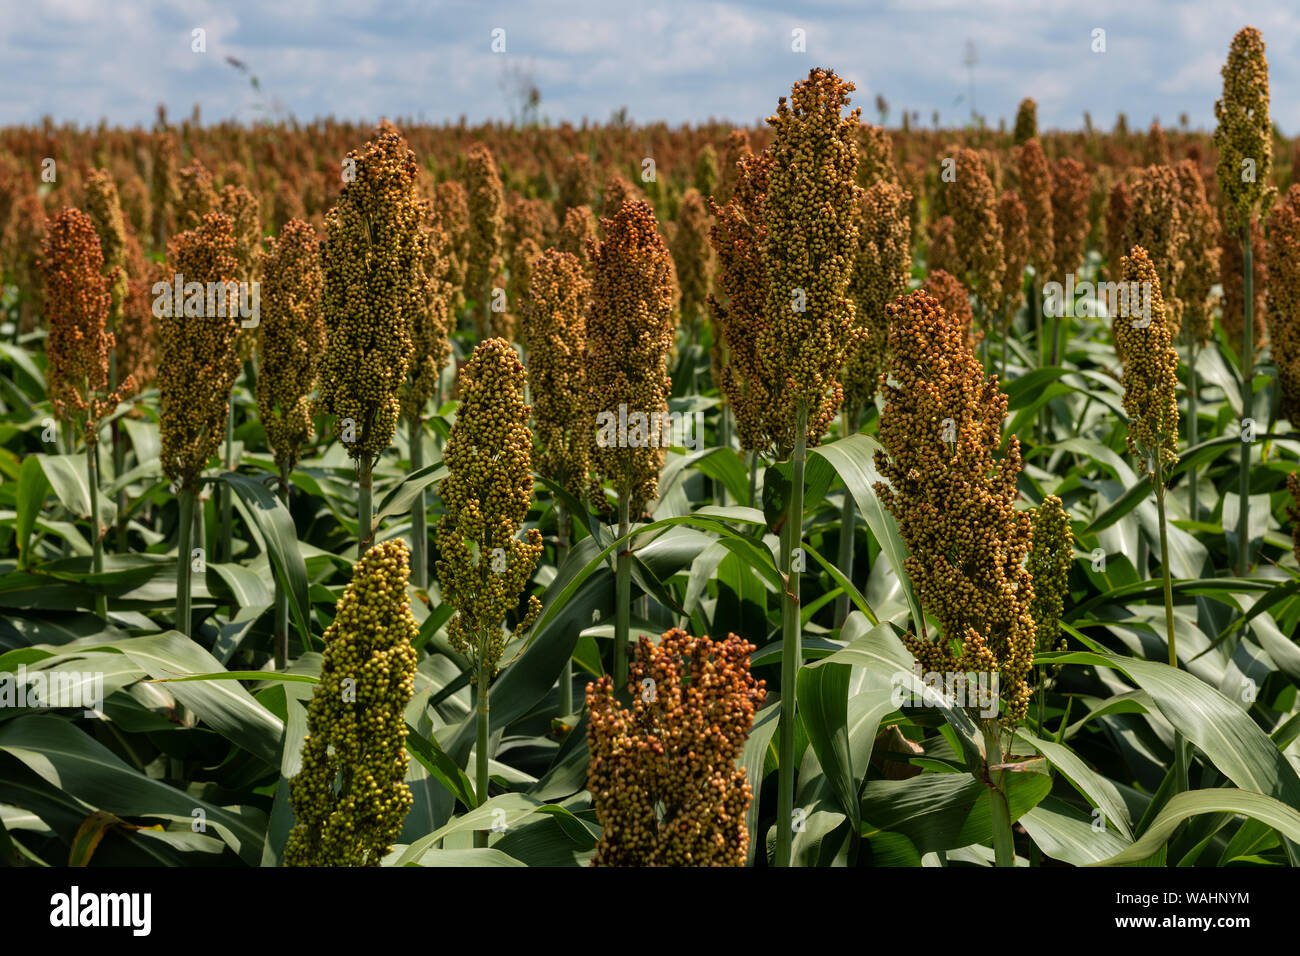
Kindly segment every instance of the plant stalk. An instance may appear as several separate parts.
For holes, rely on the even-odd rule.
[[[847,579],[852,580],[854,553],[855,502],[846,484],[840,518],[840,535],[837,559],[837,566]],[[833,619],[836,627],[842,627],[849,613],[849,595],[843,592],[836,600]],[[845,408],[842,413],[846,436],[854,434],[858,431],[860,415],[859,410]]]
[[[568,556],[570,544],[572,521],[563,502],[556,501],[557,543],[556,551],[557,567],[562,567]],[[561,717],[574,713],[572,654],[564,662],[559,680],[559,692],[558,707]]]
[[[795,775],[795,732],[797,672],[801,664],[800,577],[795,552],[801,545],[808,409],[801,401],[797,410],[790,499],[782,541],[782,570],[787,580],[783,603],[783,620],[782,681],[778,730],[780,741],[779,758],[776,866],[790,866],[792,852]]]
[[[233,514],[233,491],[227,483],[222,483],[219,490],[221,523],[219,542],[219,560],[233,562],[233,536],[232,532]],[[233,471],[234,395],[232,394],[228,403],[228,415],[226,425],[224,460],[226,473]]]
[[[1253,289],[1253,250],[1250,224],[1248,220],[1242,228],[1243,282],[1243,323],[1241,360],[1243,420],[1253,416],[1254,353],[1253,344],[1254,294]],[[1240,500],[1238,526],[1238,574],[1244,578],[1249,572],[1249,494],[1251,455],[1251,443],[1243,441],[1240,459],[1239,488]]]
[[[368,551],[372,543],[373,531],[372,523],[373,519],[373,459],[366,457],[359,460],[358,533],[357,555],[359,560]]]
[[[486,667],[479,663],[476,690],[476,727],[477,731],[475,760],[476,770],[476,790],[480,806],[489,799],[489,700],[488,681]],[[476,848],[485,848],[488,844],[488,829],[474,831],[474,844]],[[485,658],[487,641],[483,639],[480,643],[479,657],[481,663]]]
[[[411,579],[414,586],[420,590],[426,590],[428,585],[427,566],[427,514],[424,490],[421,488],[411,506],[412,526]],[[415,472],[424,467],[423,444],[423,419],[415,415],[409,423],[409,438],[411,462],[410,471]]]
[[[1163,476],[1159,474],[1156,490],[1156,498],[1160,532],[1161,560],[1165,609],[1165,619],[1169,666],[1177,670],[1176,637],[1174,623],[1171,571],[1168,560],[1168,542],[1165,500],[1166,491]],[[1177,792],[1185,792],[1188,788],[1188,769],[1186,764],[1184,739],[1181,731],[1176,728],[1174,742],[1175,770],[1175,778],[1177,782]]]
[[[1198,345],[1194,340],[1190,347],[1188,373],[1188,438],[1190,446],[1195,446],[1199,442],[1198,433],[1199,429],[1198,414],[1198,389],[1196,367]],[[1198,470],[1194,467],[1189,468],[1188,483],[1190,516],[1194,522],[1199,520]]]
[[[103,574],[103,534],[106,529],[101,528],[99,518],[99,488],[97,440],[98,424],[89,422],[86,445],[86,462],[92,526],[92,568],[95,575]],[[99,584],[95,598],[95,614],[102,619],[107,619],[107,598]]]
[[[613,661],[615,695],[621,701],[628,702],[627,678],[628,674],[627,649],[630,627],[631,597],[631,543],[626,541],[619,545],[616,562],[616,600],[615,641]],[[630,528],[630,488],[619,492],[618,510],[619,522],[618,538],[622,540],[628,535]]]
[[[191,553],[193,528],[195,515],[195,502],[196,490],[193,485],[187,483],[180,489],[179,508],[178,545],[178,561],[176,579],[176,601],[175,628],[187,636],[191,636]]]
[[[274,635],[274,656],[276,670],[282,670],[287,667],[288,659],[289,609],[287,592],[277,576],[274,581],[275,630]],[[278,494],[287,511],[290,504],[289,469],[286,463],[281,464]]]
[[[991,786],[991,813],[996,867],[1015,867],[1014,835],[1004,785],[1006,771],[993,771],[991,767],[1002,762],[1001,735],[996,719],[983,722],[983,732],[986,755],[986,782]]]

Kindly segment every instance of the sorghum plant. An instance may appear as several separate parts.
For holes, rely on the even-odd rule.
[[[296,820],[285,847],[284,866],[378,866],[401,832],[403,821],[414,800],[404,780],[407,769],[405,708],[412,698],[418,655],[412,644],[418,633],[407,596],[408,551],[401,538],[375,545],[356,562],[352,579],[338,602],[335,617],[325,632],[322,671],[307,710],[307,732],[302,751],[302,770],[290,780],[290,803]]]
[[[559,251],[575,255],[588,279],[592,278],[591,259],[598,246],[595,223],[590,207],[583,205],[569,208],[565,213],[563,221],[557,233],[555,248]]]
[[[1225,223],[1225,239],[1234,232],[1240,238],[1243,316],[1240,361],[1244,418],[1253,417],[1255,308],[1252,221],[1267,216],[1275,194],[1271,180],[1273,132],[1269,112],[1269,82],[1264,40],[1256,27],[1242,27],[1234,37],[1222,73],[1224,83],[1222,97],[1214,103],[1218,123],[1213,138],[1218,154],[1217,174]],[[1238,573],[1244,577],[1249,571],[1249,506],[1251,443],[1243,441],[1240,450],[1238,549]],[[1225,316],[1228,307],[1225,282]]]
[[[1036,631],[1031,609],[1035,588],[1025,561],[1031,545],[1031,514],[1015,510],[1016,484],[1022,465],[1019,439],[1011,435],[1003,457],[997,458],[1008,399],[984,373],[978,359],[934,298],[919,290],[890,305],[890,385],[886,385],[879,434],[885,450],[876,453],[876,466],[884,480],[876,483],[876,493],[897,521],[909,554],[905,566],[923,610],[928,610],[940,625],[937,640],[928,636],[923,616],[903,640],[926,671],[998,673],[1004,726],[1024,718],[1030,694],[1028,683],[1036,644]],[[999,771],[990,775],[994,783],[994,841],[998,866],[1014,865],[1009,813]],[[988,765],[1001,762],[1002,747],[999,721],[985,720],[984,731]]]
[[[618,416],[624,406],[630,419],[637,412],[653,423],[668,410],[669,382],[666,359],[675,339],[671,259],[648,201],[625,203],[612,220],[602,220],[605,239],[594,256],[592,298],[587,320],[586,366],[590,406],[588,427],[595,428],[596,417],[603,412]],[[598,441],[593,451],[593,471],[612,484],[617,498],[619,540],[628,538],[633,513],[640,517],[647,503],[658,496],[658,476],[667,451],[647,439],[634,444],[630,434],[627,448]],[[613,665],[615,686],[621,694],[626,685],[626,647],[630,625],[631,579],[631,541],[621,544],[616,564],[616,619]]]
[[[1183,304],[1176,294],[1183,280],[1185,265],[1183,256],[1190,240],[1187,224],[1183,220],[1184,207],[1181,186],[1176,170],[1169,166],[1148,166],[1136,175],[1131,190],[1131,203],[1124,233],[1123,245],[1127,250],[1139,246],[1145,250],[1156,269],[1163,293],[1165,319],[1172,339],[1177,339],[1182,323]]]
[[[1019,302],[1023,295],[1024,275],[1029,253],[1029,228],[1026,208],[1016,190],[1006,190],[998,197],[997,214],[1002,233],[1003,249],[1003,270],[1000,283],[1001,291],[995,313],[1000,320],[1002,339],[1002,379],[1006,380],[1006,367],[1010,329]]]
[[[161,351],[158,367],[162,468],[180,494],[180,506],[176,627],[190,634],[190,603],[191,535],[198,478],[221,444],[228,417],[231,390],[239,373],[238,340],[239,326],[238,309],[220,316],[204,294],[186,295],[181,302],[165,296],[159,324]],[[235,242],[230,218],[221,213],[209,213],[197,228],[180,233],[169,241],[168,264],[187,284],[198,283],[197,289],[232,281],[238,266],[233,254]]]
[[[110,390],[109,369],[114,340],[106,325],[111,305],[110,280],[104,274],[103,256],[92,219],[77,209],[66,208],[51,219],[41,250],[41,267],[44,279],[44,307],[48,330],[46,342],[48,393],[56,415],[70,428],[80,428],[84,438],[92,524],[92,569],[96,575],[103,572],[103,530],[99,519],[98,436],[101,419],[118,406],[119,395]],[[102,592],[96,594],[96,614],[107,617],[106,598]]]
[[[644,636],[638,642],[630,676],[640,691],[629,709],[619,702],[608,674],[587,687],[587,705],[590,712],[588,786],[602,831],[592,866],[744,866],[750,838],[745,820],[753,796],[744,767],[738,765],[755,714],[766,696],[764,682],[754,680],[748,663],[755,646],[732,634],[719,643],[674,629],[664,634],[657,646]]]
[[[312,437],[311,396],[316,384],[317,367],[327,339],[320,302],[323,283],[318,240],[314,230],[302,220],[292,219],[285,224],[278,239],[271,239],[261,257],[263,321],[257,339],[260,370],[256,384],[259,415],[279,472],[278,496],[288,506],[290,494],[289,476],[297,462],[302,446]],[[277,578],[275,585],[275,665],[281,669],[288,661],[288,595]]]
[[[394,127],[386,126],[360,150],[351,151],[347,157],[355,166],[355,179],[346,183],[326,218],[326,243],[323,255],[323,305],[328,341],[319,370],[321,408],[337,417],[340,436],[357,467],[360,492],[358,506],[358,555],[372,544],[372,471],[375,461],[391,444],[401,410],[399,397],[413,353],[411,334],[412,317],[424,293],[421,209],[415,186],[418,167],[414,154]]]
[[[766,234],[763,250],[766,294],[764,306],[767,322],[760,328],[756,349],[780,374],[775,406],[779,424],[778,457],[791,461],[791,499],[783,526],[780,571],[785,576],[777,838],[776,865],[790,865],[794,790],[795,676],[801,661],[798,565],[791,559],[794,549],[802,547],[803,489],[807,445],[817,443],[843,400],[839,377],[847,353],[860,337],[848,292],[859,241],[858,220],[863,190],[856,184],[858,109],[844,114],[854,87],[830,71],[814,67],[767,120],[773,130],[767,191],[763,211]]]
[[[1139,459],[1143,473],[1150,481],[1155,494],[1158,512],[1169,666],[1177,668],[1172,589],[1165,503],[1167,483],[1178,458],[1177,352],[1173,349],[1171,332],[1166,320],[1158,274],[1148,254],[1140,247],[1135,247],[1123,261],[1123,276],[1128,288],[1142,288],[1142,314],[1136,317],[1131,306],[1112,319],[1112,332],[1117,356],[1123,363],[1123,406],[1128,419],[1127,443],[1130,453]],[[1179,790],[1187,789],[1185,756],[1181,733],[1175,732],[1175,763]]]
[[[450,338],[454,325],[455,267],[449,234],[443,226],[432,203],[424,200],[421,204],[423,218],[421,244],[423,251],[421,286],[408,318],[413,351],[406,381],[401,393],[402,416],[406,420],[412,473],[424,468],[424,414],[427,403],[438,395],[442,374],[452,357]],[[417,589],[424,590],[428,586],[426,493],[421,487],[412,504],[412,582]]]
[[[529,357],[527,376],[533,403],[534,433],[538,447],[535,457],[536,472],[556,482],[580,500],[588,490],[594,433],[590,416],[590,399],[583,361],[586,348],[585,314],[591,286],[576,256],[549,248],[534,261],[528,299],[523,306],[523,336]],[[557,561],[563,563],[572,535],[572,518],[563,500],[556,499]],[[559,682],[561,715],[573,713],[572,659],[566,660]]]
[[[444,601],[456,609],[446,631],[453,649],[469,656],[473,669],[477,718],[476,785],[480,802],[488,799],[489,684],[497,670],[506,642],[505,617],[516,609],[544,547],[539,530],[531,527],[521,541],[519,534],[530,505],[532,486],[532,437],[527,425],[528,409],[523,400],[525,369],[510,344],[501,338],[481,342],[460,373],[460,406],[442,457],[449,473],[438,489],[446,511],[437,528],[438,563],[436,567]],[[541,610],[539,599],[530,595],[527,609],[513,632],[516,637],[525,633]],[[477,832],[476,844],[486,846],[486,832]]]

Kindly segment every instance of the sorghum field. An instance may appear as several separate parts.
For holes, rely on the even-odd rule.
[[[1217,126],[1041,132],[1029,98],[1011,128],[872,126],[830,63],[773,90],[767,125],[501,124],[200,123],[159,114],[152,129],[46,124],[0,130],[0,859],[17,866],[220,866],[1283,867],[1300,863],[1300,433],[1300,148],[1271,125],[1264,35],[1245,26],[1224,51]]]

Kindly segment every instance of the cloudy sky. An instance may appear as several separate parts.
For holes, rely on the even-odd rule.
[[[35,122],[47,113],[60,121],[150,124],[160,101],[177,118],[199,103],[205,122],[231,117],[250,122],[272,111],[305,119],[327,115],[372,121],[384,115],[437,121],[511,119],[521,77],[541,91],[541,114],[552,121],[604,120],[623,106],[634,121],[760,120],[812,65],[829,66],[856,83],[864,116],[874,117],[877,94],[890,103],[892,125],[903,108],[953,124],[968,118],[971,74],[976,108],[991,120],[1012,116],[1021,97],[1034,96],[1044,128],[1078,128],[1085,110],[1106,129],[1122,109],[1136,126],[1158,117],[1172,127],[1185,112],[1193,126],[1212,127],[1221,66],[1234,31],[1249,22],[1263,31],[1270,61],[1273,119],[1290,135],[1300,130],[1300,9],[1281,0],[1217,3],[1170,0],[908,0],[781,3],[762,0],[546,0],[514,3],[489,0],[231,0],[0,0],[0,125]],[[239,59],[260,80],[261,94],[225,58]],[[206,52],[194,52],[194,30],[204,30]],[[804,33],[806,52],[792,51],[796,29]],[[1104,30],[1105,52],[1092,52],[1097,30]],[[976,64],[966,67],[968,44],[974,48]]]

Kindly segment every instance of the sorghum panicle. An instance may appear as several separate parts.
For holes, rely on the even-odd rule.
[[[97,233],[104,260],[103,271],[109,283],[110,298],[109,327],[116,332],[121,322],[123,305],[129,291],[129,279],[126,268],[127,244],[126,228],[115,183],[108,171],[100,169],[92,173],[86,181],[86,196],[88,211]]]
[[[1228,230],[1236,235],[1256,215],[1267,216],[1276,189],[1271,185],[1273,130],[1270,119],[1268,67],[1262,35],[1258,29],[1248,26],[1238,31],[1232,41],[1226,64],[1222,67],[1223,95],[1214,105],[1218,123],[1212,140],[1218,152],[1217,174]]]
[[[533,401],[534,432],[539,448],[535,463],[537,473],[558,482],[576,497],[586,494],[595,426],[591,419],[584,355],[586,348],[586,309],[591,286],[578,259],[569,253],[548,248],[534,261],[528,299],[523,306],[523,335],[528,357],[527,377]]]
[[[1178,179],[1182,221],[1185,227],[1186,241],[1182,252],[1183,270],[1178,289],[1183,312],[1181,326],[1187,340],[1205,345],[1213,334],[1213,287],[1219,276],[1219,222],[1207,199],[1204,184],[1197,165],[1193,160],[1184,160],[1174,167]]]
[[[1026,563],[1033,583],[1034,596],[1029,609],[1036,626],[1037,649],[1041,651],[1065,650],[1067,642],[1061,637],[1060,620],[1068,590],[1069,569],[1074,559],[1074,539],[1069,517],[1060,498],[1055,495],[1047,495],[1039,507],[1033,510],[1032,546]]]
[[[1052,178],[1039,139],[1031,138],[1022,144],[1017,151],[1018,190],[1026,210],[1029,233],[1029,249],[1028,262],[1035,269],[1037,280],[1040,284],[1049,279],[1055,257]]]
[[[1178,419],[1177,392],[1178,355],[1172,346],[1172,337],[1166,320],[1158,274],[1145,249],[1135,246],[1123,261],[1123,278],[1128,287],[1149,290],[1149,316],[1145,312],[1139,316],[1131,301],[1129,309],[1121,309],[1112,320],[1112,332],[1116,353],[1123,364],[1122,384],[1124,388],[1123,407],[1129,419],[1127,441],[1130,452],[1141,460],[1144,473],[1154,481],[1177,462]],[[1144,309],[1148,302],[1145,290],[1142,295]]]
[[[189,296],[179,303],[165,293],[164,305],[170,306],[158,320],[161,348],[157,377],[160,395],[162,466],[165,474],[181,486],[194,482],[224,438],[231,390],[240,370],[237,343],[239,328],[238,310],[227,310],[224,318],[206,306],[192,310]],[[234,257],[235,240],[230,219],[222,213],[209,213],[197,228],[180,233],[169,241],[168,268],[183,276],[185,285],[232,282],[238,265]]]
[[[1031,98],[1026,98],[1020,102],[1016,115],[1013,136],[1015,145],[1020,145],[1031,139],[1036,139],[1038,135],[1037,114],[1037,105],[1035,100]]]
[[[405,708],[412,698],[418,656],[412,644],[418,633],[407,593],[409,574],[407,545],[400,538],[373,545],[355,565],[352,579],[338,602],[335,617],[325,632],[322,670],[307,711],[307,735],[303,744],[300,772],[290,780],[290,800],[295,822],[285,848],[285,866],[377,866],[398,837],[414,798],[404,780],[407,769]]]
[[[321,300],[323,281],[318,240],[314,229],[300,219],[287,221],[278,239],[269,239],[266,251],[261,254],[262,314],[258,339],[260,366],[257,384],[259,415],[278,466],[288,472],[296,465],[301,447],[313,436],[310,397],[316,383],[316,370],[326,339]]]
[[[1281,202],[1275,206],[1270,217],[1268,235],[1268,304],[1267,315],[1272,352],[1279,372],[1280,400],[1279,415],[1295,425],[1300,422],[1300,185],[1292,185]]]
[[[460,373],[460,405],[442,457],[449,473],[438,490],[446,511],[437,528],[437,573],[444,600],[457,610],[446,630],[453,649],[466,654],[491,677],[495,673],[505,646],[505,616],[516,609],[544,547],[539,530],[530,527],[522,541],[518,536],[530,506],[532,487],[532,436],[527,424],[529,410],[522,399],[526,372],[511,345],[501,338],[482,341]],[[530,595],[526,612],[514,632],[521,636],[540,612],[540,601]]]
[[[1017,190],[1006,190],[998,197],[997,214],[1002,234],[1004,267],[1000,280],[1001,293],[995,311],[1006,324],[1014,315],[1022,294],[1024,274],[1029,254],[1029,227],[1026,208]]]
[[[491,151],[484,144],[476,144],[469,154],[467,166],[467,187],[469,206],[470,238],[469,259],[466,282],[466,297],[477,303],[476,314],[480,339],[499,334],[497,329],[488,327],[486,310],[503,266],[502,258],[505,223],[505,198],[501,178]]]
[[[1032,667],[1037,635],[1030,609],[1035,591],[1025,560],[1031,545],[1031,515],[1015,509],[1017,479],[1022,467],[1019,438],[1012,436],[1002,457],[997,459],[1008,402],[995,380],[985,378],[980,362],[933,297],[919,290],[890,305],[890,367],[879,433],[885,451],[876,452],[876,465],[884,481],[875,483],[877,493],[896,520],[909,552],[905,565],[922,607],[940,623],[937,641],[910,632],[903,640],[925,669],[943,672],[999,672],[1004,720],[1014,722],[1025,715],[1029,694],[1027,679]]]
[[[601,221],[606,238],[594,256],[594,279],[587,323],[586,365],[590,392],[592,425],[601,411],[618,416],[620,405],[625,405],[629,416],[638,411],[651,419],[667,411],[671,384],[667,371],[667,358],[675,339],[671,256],[660,234],[649,202],[636,201],[625,204],[613,219]],[[620,495],[629,495],[633,516],[658,495],[658,478],[667,450],[647,443],[637,447],[595,447],[593,459],[594,471],[611,482]]]
[[[1066,275],[1075,271],[1083,261],[1088,230],[1088,204],[1091,187],[1090,176],[1082,163],[1070,157],[1058,158],[1051,168],[1051,195],[1053,234],[1053,267],[1055,279],[1064,282]]]
[[[849,290],[855,304],[855,321],[865,333],[849,352],[841,376],[846,407],[856,411],[872,403],[878,390],[878,380],[887,360],[887,337],[886,306],[907,291],[911,262],[909,209],[911,196],[902,186],[882,180],[867,187],[862,198],[858,248]]]
[[[628,678],[634,693],[631,710],[619,703],[608,675],[588,685],[586,697],[590,715],[588,787],[602,831],[592,866],[744,866],[750,840],[745,818],[753,797],[745,768],[738,765],[756,712],[766,697],[764,682],[753,679],[748,660],[755,647],[733,634],[719,643],[673,629],[663,635],[657,647],[644,635],[638,642]]]
[[[677,219],[677,228],[671,247],[681,293],[681,313],[689,328],[696,328],[705,310],[712,280],[714,264],[709,238],[711,219],[703,197],[699,191],[692,189],[686,192],[680,203]]]
[[[1181,185],[1176,171],[1171,166],[1149,166],[1139,172],[1132,186],[1132,199],[1123,245],[1129,249],[1140,246],[1145,250],[1156,269],[1162,291],[1165,319],[1172,339],[1176,339],[1181,329],[1183,305],[1177,295],[1183,276],[1185,265],[1182,257],[1190,240],[1187,226],[1183,219],[1184,208],[1181,199]]]
[[[766,230],[764,246],[767,324],[759,330],[758,351],[778,374],[777,411],[781,425],[776,456],[787,459],[794,448],[797,409],[807,409],[807,443],[815,446],[842,402],[842,387],[838,378],[847,352],[863,338],[848,291],[859,243],[858,226],[863,192],[856,182],[858,109],[843,114],[854,86],[830,71],[814,67],[807,79],[794,85],[790,98],[781,97],[776,113],[766,120],[773,130],[767,192],[763,208]]]
[[[103,257],[92,219],[78,209],[66,208],[49,220],[47,233],[41,248],[41,269],[44,280],[44,305],[48,331],[46,342],[48,392],[56,415],[62,420],[83,425],[86,443],[94,445],[99,421],[117,405],[118,395],[108,395],[109,356],[115,341],[107,326],[111,301],[108,279],[103,275]]]
[[[390,126],[377,129],[375,139],[347,155],[355,164],[355,180],[346,183],[326,218],[326,242],[323,255],[323,308],[329,341],[319,369],[320,406],[341,421],[351,420],[356,430],[348,442],[346,428],[339,429],[353,460],[374,460],[391,444],[400,412],[399,396],[413,353],[410,330],[412,312],[418,308],[423,291],[422,207],[416,192],[417,161],[399,133]]]

